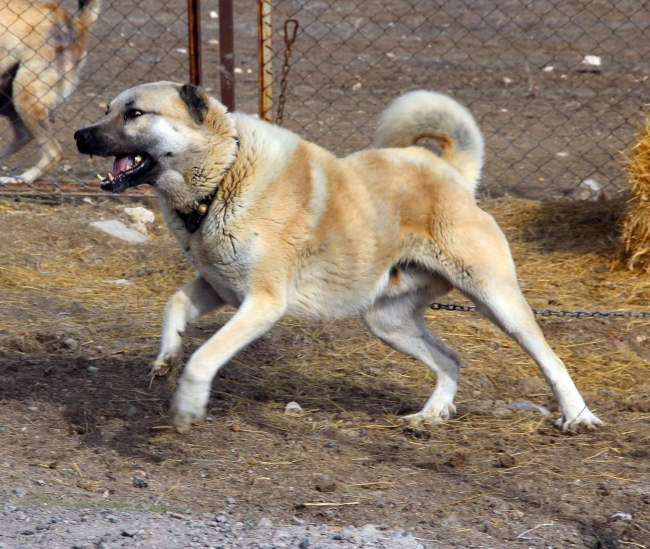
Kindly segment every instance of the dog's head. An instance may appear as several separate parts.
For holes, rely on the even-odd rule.
[[[123,92],[109,103],[104,117],[93,125],[75,132],[74,136],[80,153],[115,158],[113,169],[102,179],[101,188],[107,192],[120,193],[131,187],[148,184],[154,187],[176,207],[186,207],[211,191],[234,161],[237,150],[236,138],[237,134],[233,119],[224,106],[198,87],[167,82],[139,85]]]

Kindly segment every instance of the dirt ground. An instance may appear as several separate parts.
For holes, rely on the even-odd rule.
[[[584,2],[580,0],[518,1],[474,0],[470,1],[332,0],[325,2],[274,1],[275,95],[277,104],[284,51],[282,26],[287,17],[297,18],[301,27],[292,53],[286,107],[285,126],[341,155],[369,146],[379,115],[391,99],[411,89],[425,88],[448,93],[470,107],[488,141],[482,193],[494,197],[507,193],[530,198],[558,198],[570,195],[586,178],[594,178],[613,198],[624,185],[619,152],[630,148],[636,127],[642,126],[644,107],[650,100],[649,12],[642,0]],[[50,175],[54,183],[79,181],[95,185],[100,162],[76,155],[72,133],[103,114],[107,102],[119,92],[138,83],[159,80],[185,81],[189,78],[186,3],[181,0],[151,1],[103,0],[102,16],[93,29],[78,91],[56,111],[55,131],[65,150],[65,162]],[[237,108],[252,114],[258,112],[257,77],[257,30],[255,1],[234,2]],[[219,21],[209,14],[219,10],[216,0],[202,2],[203,85],[219,96]],[[35,162],[37,151],[32,145],[21,156],[15,155],[0,172],[15,172]],[[585,70],[581,63],[585,55],[598,55],[603,62],[598,73]],[[7,123],[0,119],[0,144],[10,135]],[[76,1],[64,0],[71,9]]]
[[[230,361],[214,383],[208,420],[183,437],[169,430],[167,410],[171,389],[163,379],[150,384],[147,374],[157,350],[162,309],[170,294],[194,275],[162,224],[158,208],[150,242],[132,246],[89,228],[91,220],[126,219],[121,202],[0,201],[0,498],[23,505],[49,503],[67,507],[133,508],[158,511],[227,512],[246,521],[268,516],[279,524],[290,524],[293,518],[336,526],[371,524],[410,529],[433,547],[572,547],[588,549],[650,547],[650,323],[645,319],[540,319],[546,337],[566,363],[590,406],[607,424],[596,432],[562,434],[538,411],[510,411],[504,404],[523,399],[548,407],[556,419],[557,407],[534,364],[489,322],[469,313],[430,312],[426,323],[464,356],[455,419],[420,432],[402,428],[395,417],[421,408],[435,382],[423,365],[392,351],[370,336],[358,319],[325,324],[287,319]],[[650,279],[621,269],[614,236],[622,203],[563,204],[500,199],[482,203],[502,225],[511,242],[524,292],[533,307],[596,309],[648,309]],[[201,319],[186,334],[186,357],[233,314],[227,311]],[[305,411],[299,418],[282,414],[288,401],[297,401]],[[12,491],[18,486],[27,491],[20,500]],[[136,476],[148,486],[134,487]]]

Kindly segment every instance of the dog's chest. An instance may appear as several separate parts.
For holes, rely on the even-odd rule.
[[[169,230],[174,236],[189,262],[226,302],[234,306],[238,306],[247,293],[250,277],[250,242],[239,234],[225,230],[217,231],[207,218],[195,233],[190,233],[179,216],[172,211],[166,211],[165,217]]]
[[[245,244],[235,244],[228,239],[224,241],[207,241],[203,239],[191,239],[189,249],[185,252],[188,259],[202,276],[213,286],[218,293],[227,292],[236,295],[241,303],[247,292],[250,278],[249,263],[246,259],[248,255]],[[226,301],[231,302],[226,296],[221,295]]]

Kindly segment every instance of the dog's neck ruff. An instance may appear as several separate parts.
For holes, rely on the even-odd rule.
[[[198,205],[190,213],[183,213],[177,209],[175,210],[177,214],[183,222],[188,232],[192,234],[198,230],[202,222],[207,215],[217,193],[219,186],[217,185],[212,193],[202,199]],[[236,161],[236,157],[235,159],[222,176],[222,179],[226,176]],[[236,155],[239,150],[239,139],[234,137],[236,145]]]

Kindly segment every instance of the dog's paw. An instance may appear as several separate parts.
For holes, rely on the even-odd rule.
[[[184,434],[190,431],[192,424],[199,423],[205,418],[207,409],[207,404],[209,397],[209,384],[206,388],[205,384],[189,382],[181,379],[178,387],[172,399],[171,406],[171,421],[172,425],[177,432]]]
[[[183,353],[181,348],[174,351],[161,352],[153,364],[152,368],[149,375],[152,379],[156,377],[168,377],[174,384],[181,367],[183,359]]]
[[[426,411],[425,410],[399,418],[401,422],[405,423],[408,427],[415,428],[419,428],[426,424],[440,423],[449,419],[454,416],[456,412],[456,406],[452,403],[449,403],[435,406],[430,410]]]
[[[603,422],[586,407],[580,413],[569,419],[564,415],[556,422],[557,427],[561,429],[562,432],[588,430],[595,430],[598,426],[602,426]]]

